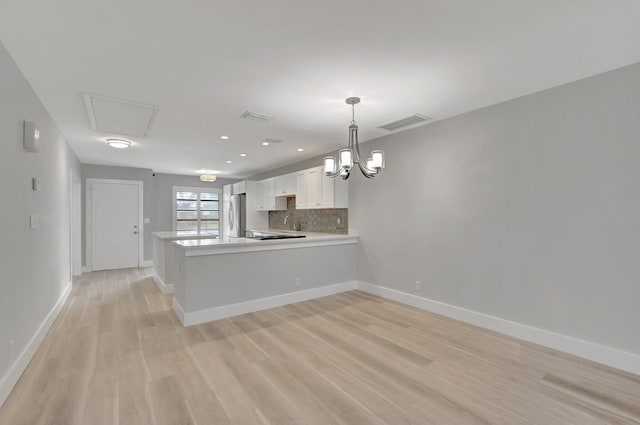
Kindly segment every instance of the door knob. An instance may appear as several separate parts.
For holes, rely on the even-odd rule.
[[[136,235],[139,233],[136,231],[134,231],[133,234]]]
[[[134,225],[133,228],[136,229],[139,227],[136,225]]]

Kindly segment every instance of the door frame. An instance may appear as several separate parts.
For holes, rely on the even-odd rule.
[[[93,183],[114,184],[122,184],[137,185],[138,189],[138,227],[139,231],[138,236],[138,267],[141,267],[141,264],[144,260],[144,251],[143,194],[143,181],[133,180],[104,179],[94,178],[87,178],[85,185],[85,198],[86,202],[85,221],[85,226],[86,236],[85,240],[86,250],[86,266],[88,271],[92,271],[92,199],[91,192]]]
[[[78,276],[82,274],[82,263],[81,254],[82,250],[81,223],[82,219],[81,196],[81,180],[74,170],[70,168],[69,173],[69,224],[70,264],[70,281],[74,276]]]

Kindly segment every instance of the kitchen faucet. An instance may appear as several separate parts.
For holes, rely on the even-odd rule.
[[[301,230],[301,225],[299,224],[293,223],[292,226],[292,230],[297,231]],[[286,225],[289,217],[290,217],[290,214],[289,214],[284,217],[283,224]]]

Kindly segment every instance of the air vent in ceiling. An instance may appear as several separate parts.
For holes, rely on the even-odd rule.
[[[92,130],[109,133],[140,137],[149,135],[152,126],[159,110],[154,106],[131,102],[126,100],[116,99],[85,93],[83,93],[84,100],[88,115],[90,124]]]
[[[395,121],[382,126],[378,127],[389,131],[393,131],[400,128],[409,126],[421,123],[424,123],[431,120],[431,118],[420,114],[414,114],[412,116]]]
[[[247,110],[241,116],[241,118],[244,118],[259,121],[268,122],[274,119],[274,117],[272,116]]]

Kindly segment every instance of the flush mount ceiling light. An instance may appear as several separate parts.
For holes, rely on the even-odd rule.
[[[233,162],[231,160],[227,160],[226,162],[227,164],[231,164]]]
[[[270,144],[271,143],[265,141],[260,144],[263,146],[269,146]]]
[[[107,139],[106,142],[108,145],[114,148],[121,149],[127,148],[131,146],[131,142],[123,139]]]
[[[221,136],[220,135],[220,139],[224,140],[228,140],[229,138],[229,136],[223,136],[225,135]]]
[[[297,150],[298,152],[302,152],[305,150],[302,148],[298,148]]]
[[[215,182],[217,177],[215,175],[211,174],[204,174],[200,176],[200,181],[207,182]]]
[[[352,105],[352,120],[349,129],[349,138],[348,147],[338,151],[338,164],[334,156],[328,156],[324,158],[324,171],[326,176],[333,177],[341,176],[344,180],[348,179],[355,163],[366,178],[374,178],[385,166],[383,150],[375,150],[371,152],[371,157],[364,162],[360,157],[358,138],[358,127],[355,122],[355,104],[360,103],[360,98],[356,97],[350,97],[345,100],[347,104]]]
[[[240,155],[241,157],[245,157],[248,155],[245,153],[241,153]]]

